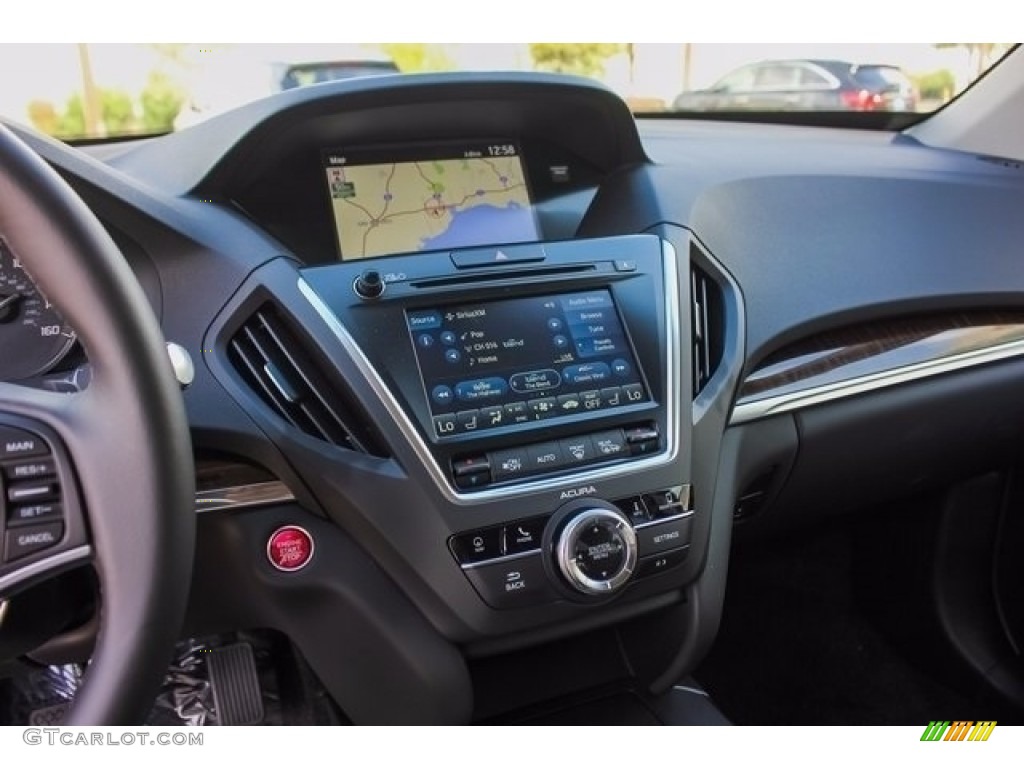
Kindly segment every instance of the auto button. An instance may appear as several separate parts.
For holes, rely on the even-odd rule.
[[[558,442],[552,441],[529,446],[528,471],[533,472],[549,471],[562,468],[565,464],[561,448]]]

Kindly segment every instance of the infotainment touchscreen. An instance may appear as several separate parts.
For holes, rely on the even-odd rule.
[[[341,258],[346,261],[381,255],[482,245],[524,242],[538,239],[538,230],[518,144],[509,140],[468,144],[338,149],[324,152],[324,170]]]
[[[408,310],[406,319],[437,437],[499,429],[508,425],[600,412],[647,401],[648,393],[610,290],[598,290]]]

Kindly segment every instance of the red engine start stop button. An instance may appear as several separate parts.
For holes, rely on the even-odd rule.
[[[280,571],[291,572],[299,570],[306,566],[312,558],[314,550],[314,542],[310,534],[301,527],[288,525],[277,529],[269,538],[267,546],[267,555],[271,564]]]

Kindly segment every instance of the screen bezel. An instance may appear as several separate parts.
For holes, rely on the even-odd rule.
[[[513,138],[503,137],[394,144],[390,143],[321,148],[319,172],[332,227],[337,260],[344,263],[360,263],[394,256],[427,253],[457,249],[535,243],[543,240],[529,163],[523,149],[523,142]],[[378,152],[390,157],[407,155],[408,159],[385,159],[367,162],[360,161],[350,164],[356,166],[436,160],[428,156],[430,152],[446,153],[452,150],[501,145],[513,145],[519,163],[528,202],[528,212],[533,225],[533,239],[505,242],[486,241],[465,243],[440,249],[427,249],[416,251],[388,252],[367,256],[346,258],[341,241],[341,228],[333,204],[329,178],[326,172],[333,167],[346,167],[341,164],[329,162],[331,156],[343,156],[348,154],[367,155]],[[443,159],[456,159],[449,156]]]

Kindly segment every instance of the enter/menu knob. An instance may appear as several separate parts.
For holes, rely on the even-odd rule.
[[[572,587],[586,595],[609,595],[624,587],[632,574],[637,562],[637,544],[635,532],[623,514],[609,509],[595,507],[581,510],[564,526],[556,547],[556,561],[563,575]]]

